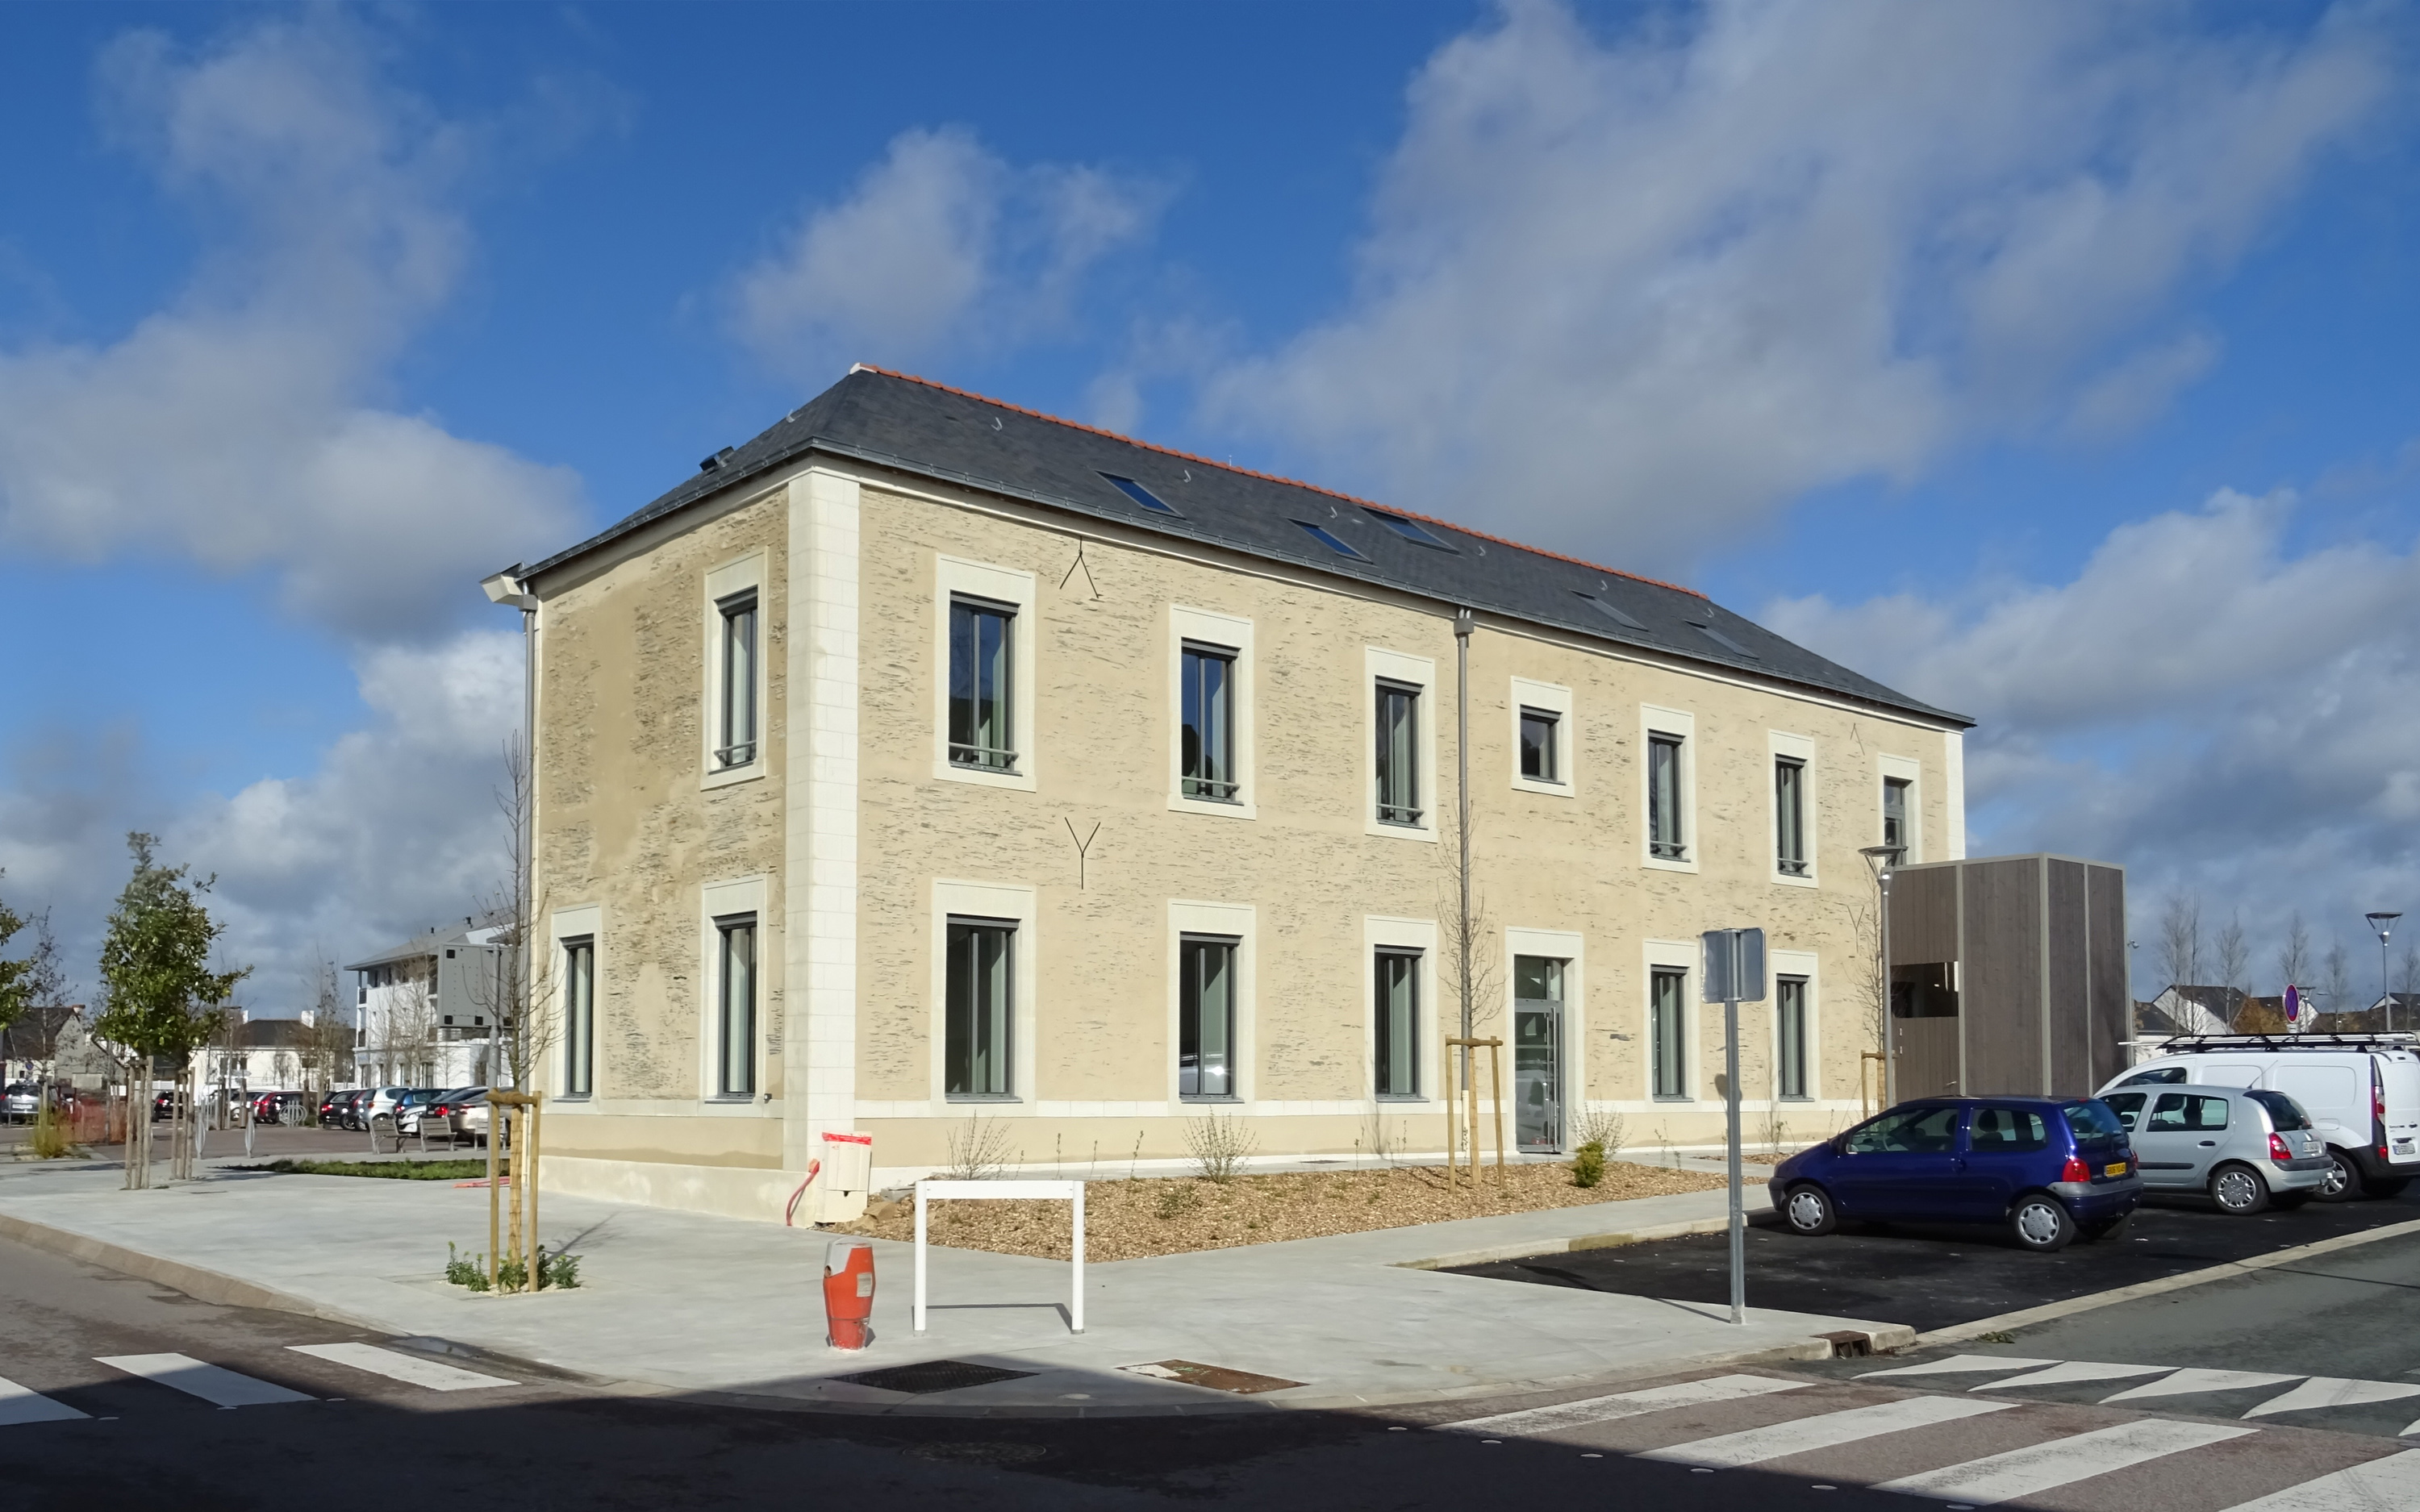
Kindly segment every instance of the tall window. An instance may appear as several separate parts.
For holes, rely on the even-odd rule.
[[[1559,767],[1557,748],[1560,716],[1555,713],[1524,706],[1520,712],[1520,770],[1523,778],[1543,782],[1560,782]]]
[[[947,943],[944,1064],[945,1094],[956,1098],[1005,1098],[1014,1094],[1011,1075],[1015,924],[1010,922],[954,918],[947,922]]]
[[[1775,809],[1776,824],[1776,868],[1782,874],[1796,877],[1807,876],[1808,865],[1805,818],[1806,764],[1793,758],[1777,758],[1775,764]]]
[[[1418,753],[1419,687],[1381,679],[1375,691],[1377,816],[1381,822],[1418,825],[1421,819]]]
[[[1683,740],[1681,736],[1652,733],[1649,738],[1649,836],[1651,856],[1680,861],[1687,856],[1683,831],[1682,778]]]
[[[751,915],[716,920],[720,943],[720,974],[717,1022],[717,1094],[725,1097],[752,1096],[755,1090],[754,1069],[756,995],[756,918]]]
[[[1179,1092],[1184,1097],[1222,1098],[1235,1095],[1234,1077],[1237,941],[1228,938],[1187,935],[1180,940],[1179,1042]]]
[[[758,737],[757,679],[758,604],[756,593],[752,591],[722,600],[719,605],[722,626],[719,726],[715,754],[718,769],[747,765],[756,759]]]
[[[1011,675],[1015,610],[1007,606],[964,597],[954,597],[951,606],[948,756],[953,764],[998,772],[1015,772],[1016,760],[1012,733],[1014,689]]]
[[[593,936],[563,941],[564,960],[563,996],[565,1064],[563,1089],[567,1096],[587,1096],[594,1091],[594,974],[595,946]]]
[[[1233,802],[1237,795],[1234,752],[1233,684],[1235,652],[1186,641],[1182,649],[1181,793],[1186,796]]]
[[[1885,778],[1884,782],[1883,798],[1883,844],[1905,852],[1910,849],[1909,795],[1912,783],[1909,779]],[[1902,854],[1900,859],[1908,860],[1914,857]]]
[[[1653,969],[1651,978],[1651,1047],[1653,1097],[1662,1098],[1687,1098],[1685,1035],[1686,1023],[1685,1007],[1686,972],[1680,969]]]
[[[1776,980],[1776,1007],[1778,1035],[1778,1096],[1796,1099],[1808,1097],[1807,1067],[1807,980],[1801,977],[1780,976]]]
[[[1375,1088],[1381,1098],[1419,1097],[1419,990],[1421,955],[1418,950],[1380,949],[1375,955]]]

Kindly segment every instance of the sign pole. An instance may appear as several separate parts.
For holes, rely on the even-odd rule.
[[[1742,1113],[1740,1089],[1738,999],[1735,976],[1732,995],[1725,1002],[1729,1215],[1729,1242],[1730,1320],[1735,1325],[1745,1325],[1745,1222],[1743,1187]]]

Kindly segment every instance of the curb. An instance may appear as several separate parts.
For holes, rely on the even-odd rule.
[[[1443,1270],[1594,1249],[1617,1247],[1650,1241],[1727,1231],[1729,1225],[1728,1215],[1643,1227],[1630,1230],[1573,1237],[1565,1240],[1531,1241],[1454,1253],[1415,1260],[1390,1262],[1396,1268],[1424,1271]],[[1770,1203],[1749,1202],[1745,1211],[1749,1218],[1771,1211]]]
[[[1917,1335],[1912,1342],[1917,1348],[1968,1341],[1985,1333],[2007,1332],[2112,1305],[2217,1281],[2257,1274],[2262,1271],[2381,1240],[2420,1233],[2420,1219],[2349,1234],[2164,1278],[1987,1318]]]

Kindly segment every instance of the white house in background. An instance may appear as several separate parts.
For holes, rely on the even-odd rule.
[[[473,926],[467,918],[464,927],[450,931],[434,930],[393,949],[344,967],[357,976],[358,1024],[354,1049],[355,1077],[363,1085],[451,1087],[486,1085],[489,1081],[496,1019],[504,999],[504,949],[495,943],[502,930]]]
[[[297,1018],[254,1018],[247,1010],[231,1010],[240,1016],[231,1038],[224,1033],[194,1052],[194,1066],[200,1086],[207,1088],[225,1087],[256,1092],[271,1090],[321,1090],[341,1081],[345,1066],[322,1064],[332,1057],[340,1062],[349,1057],[350,1050],[340,1047],[332,1051],[317,1037],[317,1014],[307,1010]]]
[[[2248,999],[2240,989],[2220,986],[2171,984],[2150,1005],[2179,1035],[2222,1035],[2235,1033],[2234,1026]]]

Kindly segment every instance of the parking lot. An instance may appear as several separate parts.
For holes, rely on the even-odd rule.
[[[2420,1185],[2396,1198],[2321,1205],[2239,1219],[2180,1203],[2144,1206],[2122,1235],[2045,1255],[2022,1251],[1999,1228],[1846,1225],[1836,1234],[1812,1240],[1791,1234],[1770,1214],[1752,1223],[1746,1239],[1749,1305],[1900,1323],[1926,1332],[2247,1258],[2349,1233],[2420,1219]],[[1729,1296],[1727,1237],[1714,1233],[1461,1268],[1455,1273],[1701,1303],[1724,1304]]]

